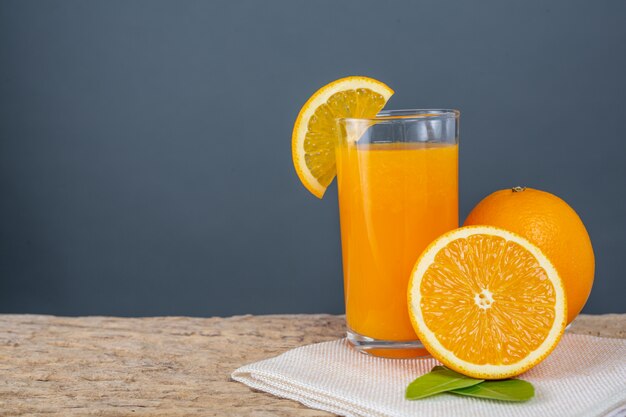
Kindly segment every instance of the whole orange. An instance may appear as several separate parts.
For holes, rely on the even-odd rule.
[[[562,278],[567,294],[568,324],[579,314],[588,299],[594,279],[595,261],[591,240],[585,227],[577,213],[564,201],[551,193],[524,187],[496,191],[485,198],[475,206],[465,221],[464,225],[489,225],[503,228],[523,236],[539,247],[552,262]]]

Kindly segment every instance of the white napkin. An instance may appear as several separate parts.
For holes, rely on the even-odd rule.
[[[388,359],[372,357],[358,352],[344,339],[296,348],[276,357],[244,366],[233,372],[232,378],[256,389],[297,401],[309,407],[351,417],[413,416],[420,417],[536,417],[566,416],[589,417],[609,415],[619,417],[626,415],[626,340],[566,334],[552,354],[540,364],[520,377],[535,386],[535,398],[523,403],[509,403],[444,394],[415,401],[404,400],[405,387],[413,380],[440,363],[434,359]]]

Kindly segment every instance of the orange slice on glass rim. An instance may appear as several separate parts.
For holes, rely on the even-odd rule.
[[[565,329],[567,317],[567,303],[563,284],[555,268],[539,248],[519,235],[492,226],[469,226],[448,232],[437,239],[422,253],[413,270],[408,287],[408,304],[411,321],[420,340],[432,355],[451,369],[472,377],[484,379],[503,379],[523,373],[543,360],[557,345]]]
[[[311,96],[301,109],[295,122],[292,137],[292,156],[295,169],[303,185],[316,197],[321,198],[336,174],[335,155],[335,149],[337,141],[336,119],[349,117],[360,118],[367,118],[374,117],[385,105],[394,92],[386,84],[371,78],[360,76],[352,76],[339,79],[324,86]]]

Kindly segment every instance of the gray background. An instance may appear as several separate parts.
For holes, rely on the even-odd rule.
[[[136,1],[1,1],[0,7],[0,311],[61,314],[166,315],[228,315],[242,313],[343,312],[337,199],[335,185],[320,202],[301,187],[292,166],[290,150],[291,128],[301,104],[320,86],[344,75],[361,74],[381,79],[397,91],[387,108],[452,107],[462,109],[460,169],[461,220],[483,196],[497,189],[523,184],[555,193],[573,205],[587,226],[597,254],[596,282],[585,312],[626,312],[624,259],[626,223],[624,119],[626,115],[626,1],[457,1]]]

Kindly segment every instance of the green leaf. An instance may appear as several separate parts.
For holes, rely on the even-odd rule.
[[[405,398],[409,400],[415,400],[452,390],[466,388],[479,384],[485,380],[471,378],[441,366],[436,366],[428,373],[423,375],[416,379],[407,387],[406,391]]]
[[[504,401],[526,401],[530,399],[534,396],[534,386],[528,382],[518,379],[507,379],[509,380],[490,381],[486,381],[479,384],[464,388],[455,389],[450,391],[452,394]]]

